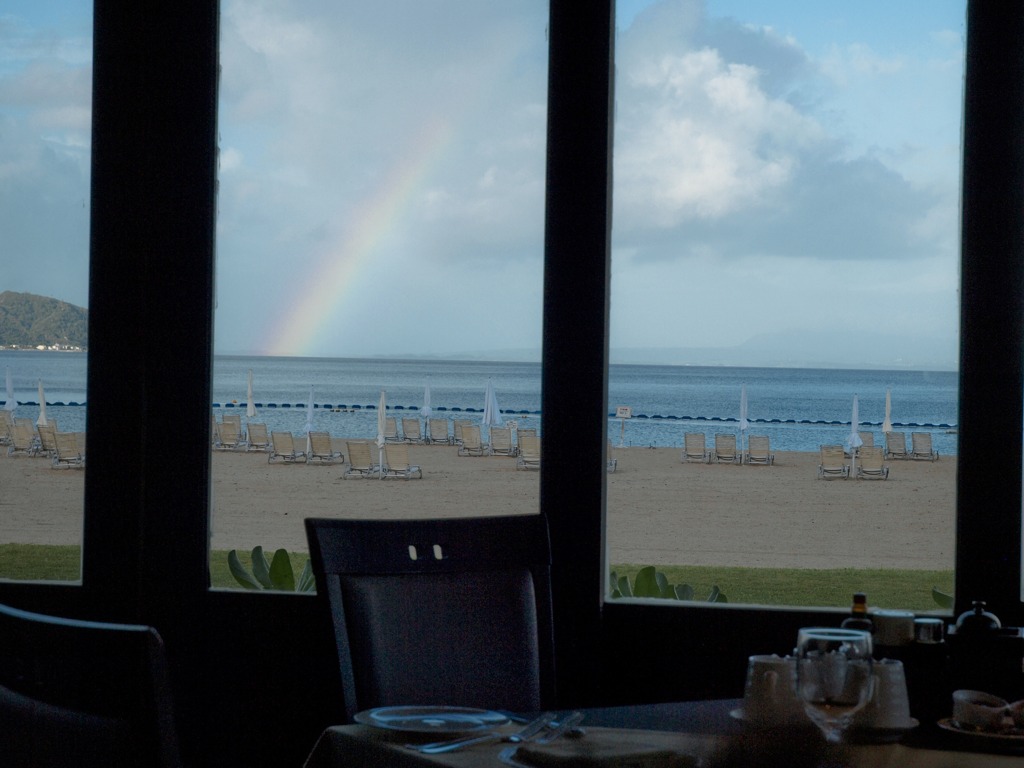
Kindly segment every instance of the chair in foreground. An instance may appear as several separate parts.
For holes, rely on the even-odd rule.
[[[698,433],[688,432],[684,434],[684,448],[682,458],[682,462],[692,462],[709,463],[711,459],[711,455],[706,446],[706,438],[704,433]]]
[[[51,457],[51,464],[53,468],[85,468],[85,458],[79,447],[79,441],[76,433],[55,432],[54,437],[54,451]]]
[[[541,444],[540,439],[537,435],[527,434],[520,434],[518,438],[519,440],[519,454],[517,458],[517,469],[540,469],[541,465]]]
[[[818,479],[825,479],[837,477],[847,478],[851,469],[846,463],[843,445],[836,444],[820,446],[820,461],[817,473]]]
[[[348,454],[349,466],[344,475],[345,478],[356,477],[362,478],[380,475],[380,464],[373,459],[377,451],[376,445],[363,441],[350,441],[346,443]]]
[[[459,446],[458,451],[458,456],[484,456],[488,450],[488,446],[482,442],[480,427],[477,425],[467,425],[461,427],[462,442]]]
[[[926,432],[911,432],[911,439],[912,442],[910,455],[912,459],[917,459],[935,461],[939,456],[937,451],[933,450],[931,434]]]
[[[418,417],[402,417],[402,424],[403,441],[406,443],[419,443],[423,442],[421,425]]]
[[[397,443],[384,445],[384,470],[383,477],[394,477],[408,479],[415,477],[422,478],[423,474],[419,466],[410,464],[408,444],[403,443]]]
[[[885,458],[890,459],[905,459],[909,458],[906,446],[906,440],[905,433],[899,432],[885,432]]]
[[[310,445],[307,460],[309,463],[332,464],[336,462],[344,463],[344,456],[341,452],[334,449],[332,439],[330,434],[326,432],[314,432],[309,432],[309,441]]]
[[[712,456],[712,460],[720,463],[724,462],[729,463],[738,463],[740,456],[737,451],[735,435],[719,433],[715,435],[715,446]]]
[[[884,450],[879,446],[862,446],[858,452],[858,459],[856,467],[856,479],[863,479],[874,478],[887,479],[890,470],[884,463]]]
[[[140,766],[180,768],[181,764],[163,642],[152,627],[72,620],[23,611],[0,605],[0,765],[39,768],[136,768]]]
[[[427,439],[430,444],[437,444],[450,445],[452,441],[449,432],[447,418],[430,418],[428,422],[428,437]]]
[[[347,719],[362,709],[392,705],[453,705],[526,712],[552,705],[554,690],[549,538],[545,517],[533,514],[501,517],[412,520],[368,520],[306,519],[305,524],[318,595],[333,623]]]
[[[748,447],[746,455],[746,464],[752,464],[773,465],[775,456],[770,450],[770,441],[768,435],[750,435],[748,439]]]
[[[516,450],[513,445],[511,428],[492,426],[489,430],[490,453],[495,455],[516,456]]]
[[[299,450],[295,443],[294,437],[291,432],[279,432],[275,431],[271,433],[271,439],[272,449],[268,456],[268,463],[273,463],[277,462],[286,463],[304,463],[306,459],[306,454],[304,450]]]

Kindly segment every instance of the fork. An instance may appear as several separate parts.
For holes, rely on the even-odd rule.
[[[406,744],[405,747],[426,754],[440,754],[449,752],[473,745],[495,741],[515,743],[520,743],[528,741],[546,728],[556,715],[552,712],[545,712],[514,733],[506,735],[496,731],[461,737],[456,739],[425,744]]]

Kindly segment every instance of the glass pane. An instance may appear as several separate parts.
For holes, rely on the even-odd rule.
[[[238,549],[244,566],[253,546],[300,553],[294,569],[306,558],[302,517],[340,515],[421,516],[538,510],[538,472],[517,472],[514,455],[460,456],[460,448],[447,442],[462,419],[479,428],[482,443],[516,442],[517,429],[503,434],[484,424],[485,389],[491,382],[503,420],[531,429],[539,422],[547,42],[547,3],[389,2],[369,4],[226,2],[222,5],[219,202],[214,399],[212,561],[214,587],[235,585],[225,566],[228,551]],[[385,393],[387,465],[397,472],[403,461],[396,439],[407,438],[408,462],[422,469],[407,482],[360,477],[352,446],[363,442],[364,464],[379,465],[385,453],[376,443],[381,392]],[[272,450],[272,433],[291,436],[296,452],[314,454],[289,463]],[[232,416],[247,435],[250,450],[232,449]],[[329,434],[325,449],[308,445],[309,431]],[[247,414],[250,371],[254,414]],[[425,414],[427,388],[435,430]],[[429,434],[444,442],[423,444]]]
[[[957,2],[772,4],[725,0],[655,2],[619,0],[618,9],[610,406],[631,406],[633,418],[608,420],[617,470],[608,476],[608,543],[611,568],[635,590],[638,568],[654,565],[672,585],[691,585],[695,601],[720,592],[732,603],[847,606],[854,591],[865,591],[873,607],[938,609],[932,588],[953,589],[954,493],[957,448],[958,198],[965,3]],[[821,445],[840,445],[837,473],[821,473]],[[919,460],[896,456],[898,436]]]
[[[92,2],[76,0],[42,4],[25,0],[12,0],[0,10],[0,227],[3,241],[3,279],[0,288],[0,552],[0,578],[79,580],[83,517],[86,395],[92,27]]]

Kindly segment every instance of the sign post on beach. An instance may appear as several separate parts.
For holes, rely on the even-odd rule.
[[[617,406],[616,411],[616,417],[620,419],[620,447],[624,447],[624,427],[626,419],[631,419],[632,411],[631,406]]]

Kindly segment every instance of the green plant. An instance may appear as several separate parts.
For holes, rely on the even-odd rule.
[[[953,595],[940,590],[936,587],[932,586],[932,596],[935,602],[941,607],[945,609],[952,609],[954,605],[954,599]]]
[[[230,572],[237,582],[247,589],[260,589],[307,592],[313,591],[315,587],[310,561],[307,560],[297,581],[295,577],[288,552],[284,549],[277,549],[269,563],[261,546],[256,546],[251,553],[251,572],[244,566],[235,550],[229,551],[227,559]]]
[[[618,576],[613,570],[610,574],[611,598],[628,597],[670,599],[690,601],[695,599],[693,587],[688,584],[671,585],[665,574],[659,571],[653,566],[645,566],[638,571],[632,584],[626,575]],[[717,585],[713,586],[705,602],[727,603],[728,599]]]

